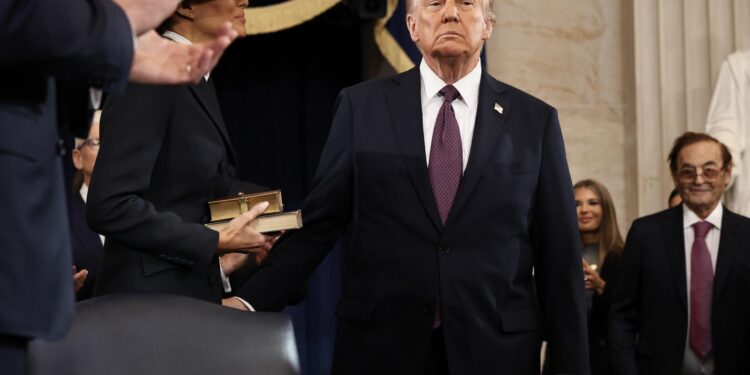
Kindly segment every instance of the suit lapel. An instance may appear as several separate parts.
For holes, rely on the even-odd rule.
[[[477,111],[474,131],[469,159],[448,219],[448,223],[457,214],[467,201],[475,187],[494,149],[506,119],[509,114],[510,103],[503,96],[504,87],[483,71],[479,90]],[[503,114],[498,113],[495,109],[496,102],[504,107]]]
[[[729,211],[724,207],[722,223],[722,228],[720,232],[719,250],[718,252],[714,280],[714,301],[717,301],[725,284],[730,270],[733,264],[735,264],[737,253],[737,248],[742,245],[738,243],[737,234],[739,223],[735,214]]]
[[[684,308],[687,308],[687,285],[685,251],[685,244],[682,214],[682,205],[672,209],[667,212],[667,219],[664,223],[663,233],[665,237],[665,243],[670,266],[672,270],[673,280],[679,296]]]
[[[223,121],[220,109],[214,89],[211,81],[206,81],[205,79],[201,79],[199,83],[188,86],[190,91],[207,114],[220,134],[228,150],[229,158],[234,162],[235,158],[233,148]]]
[[[405,73],[394,77],[395,84],[385,93],[390,112],[391,119],[406,166],[412,182],[431,220],[437,229],[441,229],[442,225],[434,198],[428,172],[424,144],[424,137],[422,127],[421,95],[419,91],[421,87],[419,69],[416,67]]]

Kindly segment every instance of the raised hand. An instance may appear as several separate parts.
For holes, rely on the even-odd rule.
[[[210,42],[187,45],[173,42],[161,37],[154,31],[149,31],[139,37],[129,80],[136,83],[151,84],[183,84],[196,82],[215,67],[224,51],[237,37],[237,33],[227,21],[219,30],[215,39]]]

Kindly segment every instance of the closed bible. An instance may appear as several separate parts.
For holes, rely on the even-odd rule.
[[[261,233],[270,233],[301,228],[303,226],[301,213],[300,209],[295,211],[266,214],[262,215],[251,221],[248,225],[258,232]],[[227,219],[221,221],[213,222],[205,224],[206,227],[218,231],[222,230],[232,219]]]
[[[283,206],[281,192],[280,190],[274,190],[265,192],[250,194],[240,195],[218,200],[208,202],[211,216],[211,222],[215,222],[234,218],[239,216],[243,213],[250,210],[253,206],[264,201],[270,203],[264,214],[278,213],[283,211]]]

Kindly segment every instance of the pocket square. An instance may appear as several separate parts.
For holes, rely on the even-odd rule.
[[[504,109],[503,108],[500,104],[496,103],[494,105],[494,110],[500,114],[503,114]]]

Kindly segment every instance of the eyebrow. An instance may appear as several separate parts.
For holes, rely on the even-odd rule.
[[[709,161],[705,163],[700,166],[703,167],[715,165],[718,165],[718,163],[714,161]],[[681,169],[686,167],[690,167],[695,168],[695,166],[691,164],[687,163],[684,163],[681,167]]]

